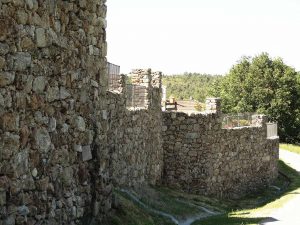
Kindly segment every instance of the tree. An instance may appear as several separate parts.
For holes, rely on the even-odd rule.
[[[218,84],[213,84],[210,93],[215,96],[222,98],[223,111],[226,113],[237,112],[254,112],[263,113],[267,115],[271,121],[277,121],[279,125],[279,134],[282,140],[288,142],[300,142],[300,137],[299,133],[300,129],[300,81],[299,74],[292,68],[284,64],[281,58],[271,59],[267,53],[263,53],[253,58],[247,57],[243,57]]]

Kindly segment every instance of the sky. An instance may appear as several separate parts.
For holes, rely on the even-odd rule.
[[[255,56],[265,51],[273,58],[280,57],[288,65],[300,71],[300,0],[107,0],[107,25],[108,61],[121,66],[121,72],[127,74],[133,69],[140,68],[151,68],[155,71],[161,71],[165,74],[180,74],[186,72],[195,72],[213,74],[226,74],[235,63],[243,56]]]

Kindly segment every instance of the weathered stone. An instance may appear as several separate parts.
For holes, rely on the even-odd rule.
[[[26,4],[29,10],[30,8],[30,10],[33,9],[34,5],[32,0],[26,0]]]
[[[51,143],[51,139],[49,134],[47,130],[48,129],[43,128],[39,128],[34,132],[34,136],[35,144],[38,150],[39,150],[46,153],[50,149]]]
[[[31,173],[33,177],[37,177],[38,173],[37,169],[35,167],[31,172]]]
[[[22,189],[26,191],[31,191],[36,189],[35,183],[32,176],[30,172],[26,173],[28,174],[22,176],[22,184],[21,189]]]
[[[42,48],[47,46],[46,36],[45,29],[41,28],[37,28],[36,31],[36,39],[37,47],[38,47]]]
[[[88,161],[92,159],[92,157],[93,159],[91,150],[90,146],[83,146],[82,149],[82,160],[84,161]]]
[[[28,170],[28,160],[29,154],[28,156],[28,151],[24,150],[20,152],[15,156],[15,157],[13,166],[16,177],[21,177],[19,176],[26,174]]]
[[[37,181],[36,182],[36,188],[40,191],[47,191],[49,186],[49,177],[46,177]]]
[[[86,125],[84,120],[83,117],[79,116],[77,116],[74,121],[74,124],[76,128],[80,131],[84,132],[86,129]]]
[[[17,13],[17,22],[20,24],[26,24],[28,20],[28,14],[24,11],[26,10],[18,10]]]
[[[7,132],[0,136],[0,149],[2,150],[2,154],[0,156],[0,160],[4,160],[2,159],[8,160],[14,154],[19,150],[20,142],[20,136],[16,135]],[[2,135],[2,139],[1,137]]]
[[[56,100],[60,99],[60,92],[58,87],[56,86],[54,87],[48,87],[47,94],[47,100],[50,102],[52,102]]]
[[[56,129],[56,123],[57,125],[56,120],[56,119],[52,117],[49,119],[49,124],[48,128],[49,132],[54,132]]]
[[[102,117],[105,121],[106,120],[108,119],[107,110],[102,110]]]
[[[5,104],[5,100],[2,94],[0,92],[0,107],[1,105],[4,109]]]
[[[45,77],[43,76],[38,76],[40,77],[36,77],[33,82],[33,91],[37,93],[43,93],[45,89],[47,81]]]
[[[0,41],[5,41],[6,39],[7,38],[15,32],[15,22],[11,17],[5,16],[0,16]]]
[[[195,139],[199,137],[199,134],[197,133],[187,133],[186,136],[186,138]]]
[[[6,176],[0,176],[0,190],[5,191],[7,191],[8,190],[10,186],[8,177]]]
[[[0,56],[0,70],[4,68],[5,68],[6,64],[5,58],[4,58]]]
[[[72,184],[73,178],[73,171],[72,167],[68,167],[64,168],[62,175],[62,181],[64,185],[69,186]]]
[[[19,215],[23,216],[27,216],[30,212],[28,207],[24,205],[19,207],[18,207],[17,211]]]
[[[1,207],[5,205],[6,205],[6,191],[0,188],[0,205]]]
[[[34,94],[31,97],[30,101],[30,105],[32,109],[36,110],[43,107],[44,105],[44,100],[41,96]]]
[[[24,71],[31,66],[31,55],[28,53],[23,52],[19,52],[17,53],[13,56],[14,64],[14,70],[19,71]]]
[[[107,62],[104,48],[105,36],[105,30],[97,23],[98,17],[105,17],[106,6],[104,0],[94,1],[74,1],[0,0],[0,126],[0,206],[2,210],[0,214],[0,224],[68,224],[77,225],[81,224],[85,215],[91,214],[91,204],[98,199],[99,205],[97,216],[100,222],[107,215],[106,210],[112,194],[105,191],[111,182],[109,173],[110,159],[107,138],[109,128],[108,123],[110,115],[107,106],[108,99],[106,95],[107,83],[98,84],[98,79],[107,80],[106,66]],[[79,146],[93,146],[100,162],[96,164],[82,161],[82,148],[72,148],[75,143]],[[102,120],[102,110],[107,110],[107,120]],[[89,57],[88,50],[88,45],[92,45],[93,55]],[[79,116],[77,123],[73,121]],[[81,92],[86,93],[82,98]],[[95,34],[91,36],[87,32]]]
[[[69,125],[65,123],[62,125],[61,131],[64,133],[67,133],[69,129]]]
[[[0,118],[0,128],[4,130],[5,131],[18,131],[19,127],[19,116],[17,114],[13,113],[4,113]]]
[[[62,87],[60,89],[60,99],[65,99],[71,96],[71,95],[67,90],[66,88]]]
[[[73,148],[74,150],[74,151],[78,152],[82,152],[82,146],[80,145],[74,144]]]
[[[15,78],[15,74],[14,73],[6,72],[1,72],[0,70],[0,87],[4,87],[8,85],[10,85],[14,82]]]
[[[15,216],[14,215],[10,215],[4,220],[3,225],[15,225]]]
[[[21,45],[22,50],[31,50],[35,48],[35,46],[31,38],[29,37],[24,37],[21,41],[20,45]]]
[[[9,51],[9,45],[5,43],[1,43],[0,41],[0,55],[6,55]]]

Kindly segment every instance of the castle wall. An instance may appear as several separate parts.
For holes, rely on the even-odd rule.
[[[100,224],[111,208],[113,186],[137,187],[146,184],[157,185],[163,183],[168,186],[175,187],[191,192],[233,197],[242,195],[270,183],[277,176],[278,139],[266,139],[266,128],[264,122],[259,126],[247,128],[228,130],[221,129],[219,103],[218,99],[208,99],[207,106],[209,114],[188,116],[182,113],[161,112],[161,73],[154,73],[149,70],[134,70],[131,75],[133,85],[143,87],[137,98],[138,109],[135,105],[129,108],[124,78],[120,82],[117,92],[107,92],[108,86],[106,51],[106,0],[78,1],[2,0],[0,4],[0,224],[94,224]]]
[[[44,220],[49,224],[89,224],[87,218],[102,218],[110,208],[112,188],[109,172],[109,157],[107,145],[107,134],[104,128],[109,125],[104,115],[107,107],[106,96],[107,83],[106,64],[106,11],[105,0],[81,1],[70,1],[6,0],[0,2],[0,210],[0,224],[42,224]]]
[[[221,129],[220,112],[217,106],[213,108],[208,106],[208,113],[192,115],[176,112],[163,112],[163,137],[164,159],[164,172],[163,179],[165,185],[180,189],[189,192],[222,197],[236,198],[241,197],[250,192],[255,191],[268,185],[277,177],[278,146],[279,142],[278,138],[267,139],[267,131],[264,119],[253,127],[247,127],[228,129]]]
[[[127,96],[123,77],[122,91],[119,93],[108,92],[109,106],[109,143],[110,153],[112,157],[112,170],[111,172],[113,181],[116,186],[135,187],[147,184],[159,184],[161,180],[163,164],[162,133],[161,91],[161,73],[151,73],[151,70],[135,70],[131,75],[133,85],[144,86],[146,91],[143,95],[138,95],[139,100],[137,102],[143,102],[144,106],[137,109],[128,108],[126,104],[126,94]]]

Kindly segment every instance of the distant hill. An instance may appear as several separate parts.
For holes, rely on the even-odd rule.
[[[185,73],[180,75],[167,75],[163,76],[163,85],[167,87],[167,98],[172,96],[179,100],[187,100],[191,97],[197,101],[204,102],[206,97],[210,96],[208,93],[210,88],[212,88],[213,83],[222,77],[221,75],[197,74],[199,73]]]

